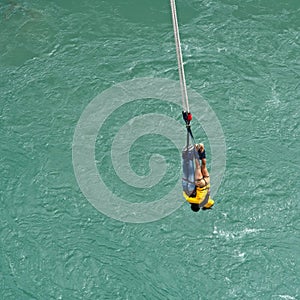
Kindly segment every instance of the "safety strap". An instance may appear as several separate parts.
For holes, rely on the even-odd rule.
[[[201,206],[199,207],[203,207],[208,203],[210,196],[210,190],[209,190],[206,195],[204,200],[199,204]]]

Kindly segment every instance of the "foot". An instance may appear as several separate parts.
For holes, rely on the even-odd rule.
[[[199,149],[197,150],[200,150],[202,152],[205,150],[204,145],[203,143],[199,143],[198,146]]]
[[[198,155],[199,153],[199,159],[201,159],[201,160],[206,158],[205,147],[204,149],[204,144],[200,143],[197,145]]]

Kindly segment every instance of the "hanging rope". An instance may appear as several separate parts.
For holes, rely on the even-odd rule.
[[[180,40],[179,34],[179,30],[178,26],[176,9],[175,0],[170,0],[171,7],[172,11],[172,16],[174,33],[176,48],[179,75],[181,90],[182,96],[182,100],[183,112],[185,112],[189,113],[189,107],[187,91],[185,79],[184,69],[182,55]]]
[[[190,142],[190,138],[191,136],[193,142],[195,143],[195,141],[191,130],[190,123],[191,119],[192,121],[192,116],[189,110],[189,107],[187,91],[185,78],[183,61],[182,54],[180,39],[179,32],[177,17],[176,9],[175,0],[170,0],[172,15],[174,33],[176,48],[179,75],[182,97],[182,104],[183,110],[182,112],[184,121],[186,122],[187,134],[187,144],[188,146]]]

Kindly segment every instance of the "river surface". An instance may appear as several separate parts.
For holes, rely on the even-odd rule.
[[[181,99],[171,104],[166,99],[173,93],[164,89],[168,82],[179,82],[169,1],[149,0],[74,1],[68,0],[0,0],[0,7],[0,201],[0,299],[36,299],[189,299],[218,300],[236,299],[289,300],[300,299],[300,212],[300,4],[299,0],[274,1],[260,0],[177,0],[177,10],[187,85],[190,92],[200,94],[204,102],[190,97],[190,109],[196,119],[192,126],[196,139],[205,142],[215,204],[212,210],[193,213],[175,187],[181,180],[180,151],[174,145],[186,142],[181,115]],[[91,113],[87,119],[97,129],[94,147],[94,161],[102,187],[93,182],[96,177],[86,172],[86,184],[79,181],[74,160],[74,139],[80,118],[93,99],[98,103],[99,115]],[[210,126],[211,118],[207,118],[203,103],[212,110],[221,127],[226,146],[213,144],[216,130]],[[122,147],[112,152],[112,146],[125,145],[136,128],[146,134],[138,133],[126,151]],[[130,217],[125,214],[127,203],[136,203],[142,210]],[[183,128],[175,137],[164,136],[164,132],[172,132],[172,119]],[[86,134],[80,142],[86,146],[92,140],[89,125],[83,125]],[[156,120],[153,133],[144,117],[147,113],[151,120],[160,113],[162,120]],[[175,188],[176,193],[166,203],[156,202]],[[91,205],[90,191],[104,206]],[[142,207],[145,203],[157,203],[154,212]],[[83,147],[82,171],[89,159]],[[132,168],[117,168],[124,159]],[[215,182],[220,168],[224,169],[219,184]],[[158,99],[154,91],[161,91],[164,99]],[[126,202],[119,206],[113,196]],[[214,159],[220,167],[212,171]],[[157,174],[152,175],[151,166],[156,167]],[[141,123],[132,126],[131,119]],[[122,155],[115,160],[114,152]],[[113,89],[121,83],[122,89]]]

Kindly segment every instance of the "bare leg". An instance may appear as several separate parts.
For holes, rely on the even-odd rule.
[[[209,173],[206,166],[206,158],[203,158],[201,161],[201,171],[204,177],[209,177]]]
[[[201,167],[198,159],[196,159],[195,165],[196,163],[195,176],[195,182],[196,186],[203,187],[208,184],[210,183],[209,173],[206,166],[206,158],[202,158],[201,161]],[[203,144],[200,144],[196,145],[196,147],[197,152],[199,149],[201,153],[205,151],[204,146]]]
[[[195,166],[196,164],[195,171],[195,181],[202,179],[202,177],[203,177],[201,168],[199,160],[196,157],[195,162]]]

